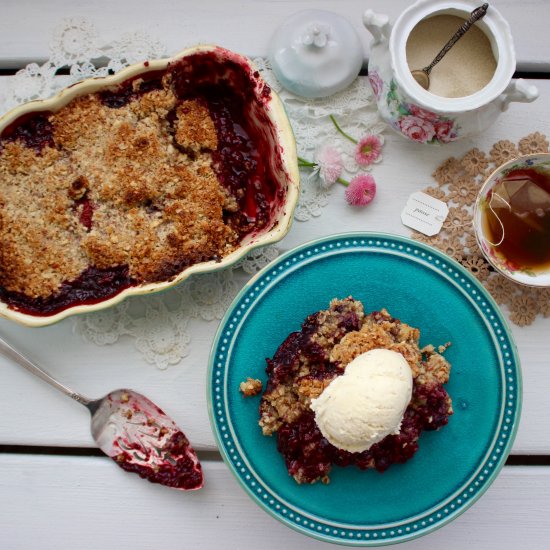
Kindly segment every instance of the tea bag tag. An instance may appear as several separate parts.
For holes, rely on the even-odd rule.
[[[441,229],[442,225],[448,214],[448,207],[446,203],[422,192],[416,192],[410,195],[405,206],[401,214],[401,219],[403,224],[427,236],[435,236]]]

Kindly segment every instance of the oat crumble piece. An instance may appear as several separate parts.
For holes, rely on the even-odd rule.
[[[240,383],[239,389],[243,395],[247,397],[252,396],[258,395],[262,391],[263,387],[261,380],[248,377],[246,380]]]

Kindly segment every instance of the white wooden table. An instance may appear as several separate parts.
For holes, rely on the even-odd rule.
[[[147,364],[129,342],[120,341],[114,346],[98,347],[72,332],[71,319],[53,327],[30,330],[0,320],[0,333],[70,386],[96,397],[118,387],[131,387],[151,397],[177,420],[200,453],[207,483],[202,491],[186,494],[150,484],[124,472],[94,450],[86,411],[0,356],[0,547],[7,550],[36,548],[53,549],[72,547],[91,549],[113,546],[124,549],[239,548],[316,548],[324,545],[285,527],[256,506],[235,481],[218,454],[208,420],[206,404],[206,363],[217,323],[205,323],[194,333],[191,354],[177,365],[162,371]],[[2,0],[0,14],[0,87],[10,80],[9,70],[46,59],[52,31],[64,17],[86,16],[107,40],[117,38],[121,33],[143,29],[165,41],[171,53],[198,42],[213,42],[252,56],[265,54],[272,31],[289,15],[305,7],[327,9],[345,15],[361,34],[367,59],[369,35],[361,26],[361,14],[367,6],[395,17],[409,4],[405,1],[314,1],[245,0],[238,2],[213,1],[129,0],[84,2],[80,0]],[[550,532],[550,367],[548,363],[550,319],[539,319],[529,328],[512,327],[522,363],[524,382],[523,410],[520,428],[508,464],[482,499],[450,525],[401,548],[442,549],[547,549]],[[337,188],[321,216],[306,223],[296,223],[280,246],[281,251],[334,231],[371,230],[410,234],[398,219],[407,195],[430,184],[432,170],[449,155],[457,156],[474,146],[486,150],[498,139],[516,140],[535,130],[550,134],[550,37],[548,33],[550,3],[543,0],[522,3],[511,0],[495,0],[494,4],[509,21],[515,40],[519,71],[537,71],[540,98],[532,105],[514,104],[483,136],[439,148],[421,147],[387,132],[383,163],[376,167],[378,197],[365,211],[347,208]]]

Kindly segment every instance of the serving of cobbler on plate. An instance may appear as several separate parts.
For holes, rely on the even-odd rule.
[[[374,469],[383,472],[393,464],[403,463],[412,458],[418,448],[418,440],[423,430],[436,430],[447,424],[449,417],[453,412],[451,399],[443,385],[449,381],[450,365],[442,355],[449,343],[439,346],[437,350],[431,345],[419,348],[420,330],[392,317],[385,309],[365,314],[362,302],[350,297],[331,301],[329,308],[308,316],[299,331],[291,333],[279,347],[272,358],[267,360],[267,386],[261,398],[259,423],[265,436],[276,434],[278,450],[284,458],[289,474],[299,483],[329,482],[329,474],[333,465],[342,466],[356,465],[360,469]],[[387,435],[381,434],[361,452],[352,452],[332,444],[327,438],[335,430],[329,423],[321,424],[319,415],[320,407],[311,407],[316,400],[346,373],[347,369],[365,355],[372,354],[373,350],[388,350],[405,361],[412,383],[397,429]],[[262,391],[258,381],[248,379],[240,388],[246,396]],[[350,404],[342,421],[344,425],[335,427],[346,436],[346,422],[358,421],[348,417],[354,414]],[[371,384],[385,374],[378,370],[367,382]],[[336,395],[331,395],[327,405],[335,407]],[[343,396],[345,410],[353,396]],[[380,408],[384,409],[384,395],[376,395],[382,404]],[[363,422],[359,409],[358,426]]]

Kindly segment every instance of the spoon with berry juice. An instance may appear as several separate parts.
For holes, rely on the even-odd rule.
[[[122,468],[127,471],[136,473],[151,482],[182,490],[193,490],[201,488],[203,484],[202,469],[197,456],[186,437],[171,418],[166,415],[160,408],[143,395],[128,389],[119,389],[111,392],[103,398],[92,400],[70,389],[59,382],[0,338],[0,353],[12,359],[20,365],[66,395],[88,408],[91,414],[91,433],[99,448]]]

